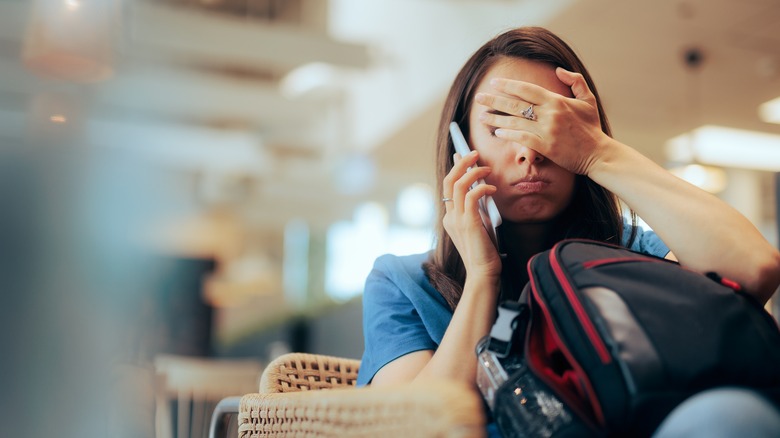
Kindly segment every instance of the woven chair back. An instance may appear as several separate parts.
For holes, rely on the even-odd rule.
[[[260,388],[260,393],[279,393],[351,387],[355,386],[360,360],[340,358],[329,356],[300,353],[290,353],[278,357],[269,364],[264,371],[261,379]]]

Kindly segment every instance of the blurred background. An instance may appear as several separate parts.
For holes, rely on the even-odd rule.
[[[777,244],[777,173],[780,169],[780,1],[664,0],[655,2],[595,0],[0,0],[0,273],[3,394],[0,421],[1,436],[203,436],[212,401],[254,390],[261,367],[282,352],[297,351],[358,358],[362,355],[361,289],[375,257],[384,253],[407,254],[426,251],[433,246],[433,156],[435,131],[444,97],[457,70],[477,47],[503,30],[520,25],[544,25],[560,35],[579,53],[596,81],[616,137],[681,176],[724,199],[748,217],[773,244]]]

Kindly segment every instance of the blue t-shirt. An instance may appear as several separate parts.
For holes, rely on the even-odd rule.
[[[384,255],[378,258],[366,282],[363,298],[363,323],[365,346],[357,381],[358,386],[368,384],[380,368],[397,358],[415,351],[437,349],[451,320],[453,313],[442,296],[429,282],[421,266],[429,258],[429,252],[407,256]],[[647,254],[662,257],[668,253],[669,249],[654,232],[637,228],[637,235],[630,249]],[[623,242],[627,242],[631,229],[630,225],[624,227]]]

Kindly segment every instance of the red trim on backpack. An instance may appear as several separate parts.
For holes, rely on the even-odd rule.
[[[659,259],[652,259],[648,257],[613,257],[615,258],[610,258],[590,260],[583,262],[582,265],[584,269],[590,269],[606,265],[619,263],[630,262],[654,262],[663,263],[666,261]]]
[[[596,351],[603,365],[611,363],[612,358],[584,308],[563,271],[560,263],[557,258],[557,250],[552,250],[550,254],[552,268],[568,299],[588,337]]]
[[[537,285],[532,274],[530,281],[533,300],[542,311],[543,317],[538,320],[542,322],[543,337],[547,343],[554,342],[560,350],[578,379],[581,385],[577,385],[576,381],[572,381],[572,376],[570,372],[565,372],[559,379],[569,384],[573,385],[575,393],[585,396],[578,403],[573,403],[572,408],[580,411],[580,415],[585,419],[590,418],[583,412],[583,408],[593,413],[599,424],[603,426],[606,422],[602,409],[589,378],[565,344],[561,340],[553,324],[548,323],[552,320],[549,310],[541,299]],[[556,388],[560,387],[550,383],[551,378],[550,369],[543,364],[538,356],[528,355],[529,365],[534,368],[538,375],[546,380],[551,387]],[[565,392],[570,399],[573,395],[570,386],[564,386]],[[533,330],[529,330],[528,337],[529,347]],[[544,352],[537,349],[531,349],[538,354]],[[543,350],[550,348],[547,344]],[[555,382],[559,384],[559,380],[554,378]],[[567,400],[570,404],[573,400]]]

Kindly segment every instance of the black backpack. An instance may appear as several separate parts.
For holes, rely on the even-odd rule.
[[[755,387],[771,398],[780,395],[780,334],[777,323],[752,297],[740,291],[738,284],[711,274],[706,276],[686,269],[676,263],[599,242],[575,239],[562,241],[549,250],[534,256],[528,264],[529,281],[518,301],[503,302],[491,333],[476,346],[480,363],[477,382],[504,437],[649,436],[672,409],[692,394],[717,386]]]

